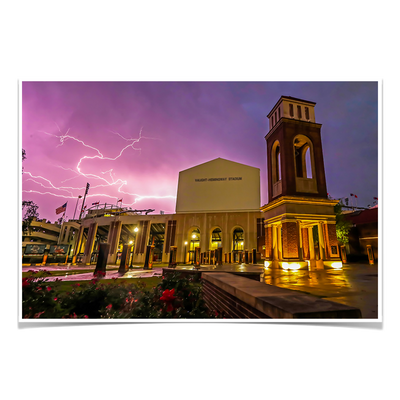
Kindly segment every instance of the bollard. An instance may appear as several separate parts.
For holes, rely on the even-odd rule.
[[[148,245],[146,251],[145,261],[143,269],[145,270],[152,269],[153,260],[154,246],[150,245]]]
[[[129,257],[132,245],[124,245],[123,248],[121,256],[119,269],[118,272],[121,273],[125,273],[129,268]]]
[[[170,246],[170,252],[169,263],[168,267],[171,268],[176,268],[177,264],[176,259],[177,250],[177,246]]]
[[[94,273],[95,277],[99,272],[106,274],[107,259],[110,247],[110,244],[106,243],[100,243],[99,249],[99,253]]]

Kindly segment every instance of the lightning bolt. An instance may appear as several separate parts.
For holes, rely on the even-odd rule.
[[[122,190],[123,186],[128,186],[128,182],[120,178],[114,179],[115,174],[112,169],[100,173],[104,176],[83,172],[85,162],[96,159],[102,160],[115,161],[120,158],[125,151],[130,148],[140,152],[141,148],[134,147],[143,139],[156,140],[161,140],[157,138],[142,136],[142,129],[140,130],[138,138],[127,138],[115,131],[108,131],[111,133],[130,143],[123,147],[115,157],[106,156],[97,148],[70,134],[70,127],[64,135],[57,124],[55,123],[60,134],[59,135],[43,131],[38,131],[55,138],[59,140],[57,147],[66,145],[67,141],[74,141],[78,143],[83,147],[95,153],[95,155],[85,155],[79,159],[75,169],[56,166],[66,171],[72,171],[75,175],[66,179],[61,182],[62,183],[81,177],[98,180],[102,183],[91,187],[91,190],[108,187],[117,187],[118,196],[123,194],[134,197],[133,201],[129,205],[129,202],[124,202],[124,205],[131,206],[144,199],[176,199],[176,196],[168,195],[163,196],[149,195],[143,195]],[[38,175],[34,175],[28,171],[24,171],[24,175],[27,174],[30,178],[25,180],[33,182],[44,189],[52,189],[57,192],[65,192],[63,193],[56,193],[47,191],[43,192],[36,190],[21,190],[25,193],[35,193],[43,195],[49,195],[57,197],[76,199],[77,197],[74,192],[79,191],[81,194],[85,187],[62,186],[57,186],[45,177]],[[112,196],[101,191],[98,193],[87,195],[87,198],[92,197],[105,197],[115,199],[117,196]]]

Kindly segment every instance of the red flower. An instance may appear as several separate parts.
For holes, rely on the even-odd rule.
[[[89,318],[86,314],[84,317],[85,319]]]
[[[169,290],[168,289],[164,291],[161,298],[159,299],[165,302],[169,302],[173,301],[176,297],[174,295],[175,289]]]
[[[56,297],[55,296],[54,301],[57,301],[58,298]]]
[[[25,287],[30,285],[28,278],[23,278],[22,281],[22,287]]]
[[[52,290],[51,287],[46,287],[47,291],[51,291]]]
[[[110,309],[112,308],[112,304],[110,304],[105,308]]]
[[[160,297],[160,300],[166,302],[167,304],[167,312],[169,312],[173,311],[174,308],[172,304],[173,300],[177,298],[174,295],[175,289],[169,290],[168,289],[163,292],[162,297]]]

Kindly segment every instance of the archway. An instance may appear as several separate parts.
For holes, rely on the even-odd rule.
[[[244,249],[244,233],[243,228],[239,227],[235,227],[233,231],[232,238],[232,248],[233,258],[232,262],[237,262],[239,257],[239,253],[243,251]]]
[[[315,169],[313,149],[312,143],[310,139],[304,135],[298,135],[294,138],[293,145],[295,163],[296,178],[304,178],[313,179],[315,176]]]
[[[220,228],[218,227],[215,228],[211,230],[210,239],[210,250],[215,250],[220,247],[222,247],[222,232]]]
[[[189,263],[194,263],[195,257],[195,249],[200,246],[200,232],[199,228],[195,227],[189,230],[188,240],[189,248]]]

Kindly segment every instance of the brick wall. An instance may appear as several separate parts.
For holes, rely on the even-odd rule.
[[[330,257],[332,257],[337,258],[335,257],[340,257],[339,253],[337,237],[336,232],[336,225],[334,224],[326,224],[327,228],[327,232],[329,243],[328,249]],[[336,246],[337,248],[337,254],[332,254],[331,251],[331,246]]]
[[[269,227],[265,228],[265,255],[266,259],[272,259],[272,227]]]
[[[208,281],[203,280],[203,297],[208,308],[213,311],[220,313],[226,318],[230,319],[233,318],[241,319],[258,318],[256,319],[265,318],[271,318],[252,307]]]
[[[296,222],[286,222],[282,224],[282,238],[283,254],[283,258],[299,258],[298,249],[298,230]]]

